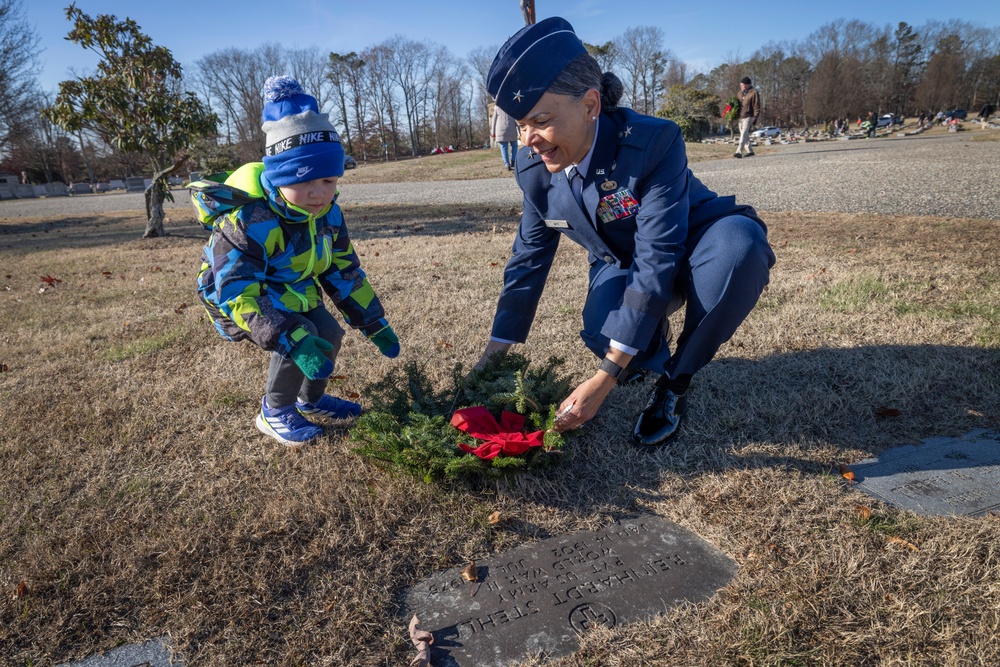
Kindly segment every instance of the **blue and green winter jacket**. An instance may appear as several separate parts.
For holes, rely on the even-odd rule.
[[[265,350],[288,356],[292,348],[309,332],[290,314],[306,312],[321,306],[323,290],[342,313],[348,324],[370,336],[387,326],[382,305],[365,276],[348,235],[341,210],[335,202],[315,216],[288,203],[263,176],[264,163],[249,163],[230,173],[217,174],[191,184],[192,199],[200,221],[213,232],[203,252],[197,292],[220,334],[231,341],[248,338]]]

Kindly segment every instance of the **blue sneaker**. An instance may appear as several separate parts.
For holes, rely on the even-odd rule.
[[[359,404],[325,394],[315,403],[297,402],[296,406],[300,414],[305,415],[335,419],[355,417],[361,414],[362,408]]]
[[[267,406],[266,397],[262,400],[262,407],[256,418],[255,425],[260,431],[286,445],[302,445],[323,434],[323,429],[312,423],[300,414],[295,405],[280,409],[274,409]]]

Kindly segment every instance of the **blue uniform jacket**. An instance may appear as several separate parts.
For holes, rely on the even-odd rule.
[[[733,196],[718,196],[702,184],[689,170],[681,131],[673,121],[638,114],[628,108],[601,115],[596,143],[582,192],[585,210],[581,210],[562,171],[552,174],[526,146],[516,156],[515,177],[524,194],[523,210],[493,324],[492,336],[521,343],[526,340],[561,234],[589,250],[591,263],[601,261],[629,270],[626,290],[617,308],[609,312],[601,333],[611,339],[641,350],[647,349],[659,333],[679,269],[700,231],[720,218],[735,214],[746,215],[765,227],[752,207],[736,204]]]

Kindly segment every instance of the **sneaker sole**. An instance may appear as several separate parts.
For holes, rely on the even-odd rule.
[[[315,440],[318,435],[303,441],[290,440],[282,437],[269,426],[260,413],[259,412],[255,420],[255,426],[263,433],[287,446],[296,446],[305,444]]]

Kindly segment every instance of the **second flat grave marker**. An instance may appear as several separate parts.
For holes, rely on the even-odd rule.
[[[561,656],[577,650],[580,635],[599,625],[610,627],[651,618],[686,601],[697,602],[708,598],[728,583],[738,569],[732,560],[693,533],[661,517],[649,515],[615,523],[603,529],[553,537],[478,561],[478,583],[463,580],[460,566],[433,576],[408,589],[405,600],[407,618],[416,611],[421,629],[434,633],[432,662],[436,667],[505,665],[532,655]]]

